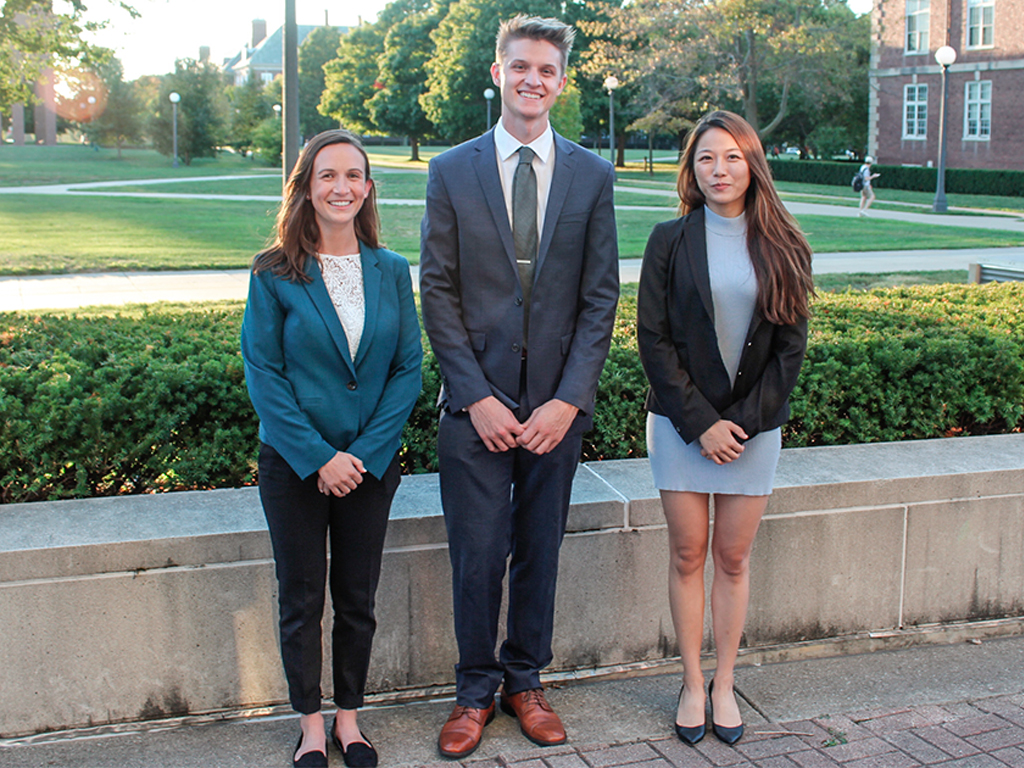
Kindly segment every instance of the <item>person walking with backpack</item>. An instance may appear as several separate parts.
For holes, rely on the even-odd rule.
[[[871,181],[881,174],[871,172],[871,167],[874,162],[873,156],[865,156],[865,160],[858,172],[858,176],[854,180],[854,186],[855,190],[859,189],[861,196],[861,200],[859,208],[859,216],[864,217],[868,216],[867,211],[875,200],[875,196]],[[860,184],[857,183],[859,177]]]

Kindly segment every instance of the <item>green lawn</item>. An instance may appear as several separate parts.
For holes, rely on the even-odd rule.
[[[263,245],[273,226],[274,207],[271,203],[53,196],[0,196],[0,274],[53,273],[87,271],[232,268],[245,267]]]
[[[187,181],[140,185],[128,183],[116,186],[104,187],[102,191],[121,192],[234,195],[280,195],[282,191],[282,183],[279,175],[268,178],[242,176],[232,179],[224,179],[213,181]],[[377,187],[378,197],[406,199],[424,199],[427,177],[423,172],[393,172],[389,170],[373,174],[373,180]],[[272,170],[264,168],[264,173]]]
[[[4,144],[0,146],[0,186],[21,186],[135,179],[167,178],[258,173],[274,173],[276,169],[233,153],[223,152],[216,158],[195,159],[190,166],[181,165],[176,169],[171,167],[171,160],[153,150],[124,149],[122,160],[118,160],[115,149],[101,149],[96,151],[84,145],[65,144],[54,146],[17,146]]]
[[[120,198],[69,194],[57,196],[0,195],[0,274],[16,274],[137,269],[244,268],[272,231],[275,203],[261,202]],[[0,186],[168,177],[177,178],[212,175],[238,175],[238,180],[186,181],[139,186],[126,183],[113,189],[128,191],[223,194],[279,195],[281,186],[274,169],[228,154],[172,170],[167,159],[150,150],[128,150],[119,162],[113,149],[96,152],[83,146],[24,147],[0,146]],[[801,215],[799,220],[816,252],[1024,246],[1024,234],[925,225],[872,219],[865,220]],[[642,193],[620,192],[617,197],[618,204],[657,207],[652,211],[620,210],[617,215],[620,255],[625,258],[641,257],[653,225],[674,217],[675,198]],[[372,162],[382,170],[374,176],[382,199],[423,199],[426,183],[421,163],[408,163],[408,147],[371,147]],[[420,206],[381,205],[384,243],[416,263],[419,251]],[[853,203],[844,188],[780,183],[784,196],[796,193],[820,196],[800,199]],[[673,189],[674,172],[659,170],[654,180],[639,171],[627,170],[619,173],[620,184],[640,188]],[[980,205],[1008,208],[1020,200],[976,196]],[[904,192],[908,202],[922,202],[928,195]],[[442,148],[423,149],[423,158],[442,152]],[[254,174],[270,174],[270,178],[250,178]]]

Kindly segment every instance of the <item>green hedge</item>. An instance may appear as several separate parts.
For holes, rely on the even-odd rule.
[[[150,307],[141,318],[0,314],[0,502],[10,502],[237,486],[255,482],[256,419],[248,402],[238,348],[241,308],[180,313]],[[925,286],[822,295],[815,302],[807,359],[792,400],[793,418],[783,431],[786,446],[827,445],[1017,431],[1024,425],[1024,284]],[[645,381],[635,349],[635,298],[623,296],[609,358],[600,381],[594,428],[584,439],[584,460],[644,457]],[[440,380],[431,354],[424,360],[424,389],[406,431],[402,458],[406,472],[436,471],[436,400]]]
[[[1024,196],[1024,171],[1004,170],[946,169],[946,192],[951,193],[1009,196]],[[858,162],[803,161],[769,159],[775,180],[807,183],[844,186],[849,187],[853,176],[861,166]],[[936,187],[937,169],[915,166],[874,165],[873,171],[882,174],[885,188],[929,192],[934,192]]]

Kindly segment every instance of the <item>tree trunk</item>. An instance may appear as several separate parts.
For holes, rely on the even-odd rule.
[[[417,163],[420,159],[419,152],[419,142],[418,137],[414,136],[410,136],[409,138],[411,149],[411,156],[410,160]]]
[[[623,168],[625,167],[624,153],[625,149],[626,137],[622,132],[616,138],[617,150],[615,164],[616,167]]]
[[[746,44],[746,65],[740,69],[741,84],[743,97],[744,115],[747,121],[757,133],[759,129],[759,120],[757,103],[758,70],[755,46],[756,38],[753,30],[747,29],[745,33]]]

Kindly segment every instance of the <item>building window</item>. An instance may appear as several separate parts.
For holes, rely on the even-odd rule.
[[[994,0],[968,0],[967,48],[992,47],[994,43]]]
[[[930,20],[929,0],[906,0],[906,30],[905,53],[927,53],[929,49],[929,36],[928,32]]]
[[[925,139],[927,130],[927,85],[906,85],[904,92],[904,120],[903,139]]]
[[[261,82],[266,85],[274,81],[275,75],[273,72],[260,72]]]
[[[974,140],[989,140],[991,131],[991,81],[969,81],[966,85],[965,101],[964,138]]]

